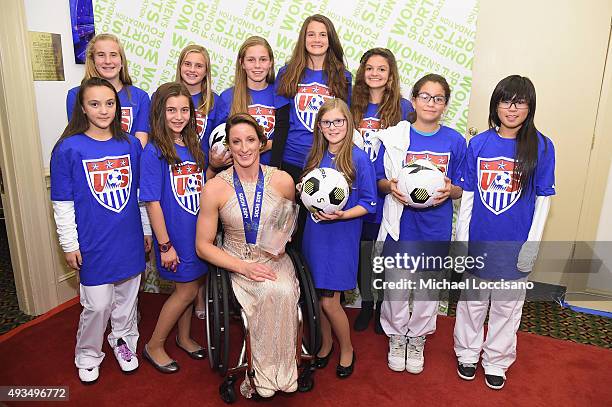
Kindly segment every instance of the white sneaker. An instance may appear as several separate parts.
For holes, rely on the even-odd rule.
[[[117,342],[117,343],[114,349],[113,349],[115,357],[120,365],[121,370],[125,373],[132,373],[138,368],[139,364],[137,356],[131,351],[125,342],[121,337]]]
[[[99,367],[94,367],[89,369],[79,368],[78,371],[80,381],[84,384],[92,384],[96,382],[98,380],[99,376]]]
[[[418,374],[423,371],[424,363],[424,350],[426,338],[425,336],[421,336],[417,337],[408,337],[406,363],[406,370],[410,373],[414,374]]]
[[[407,340],[406,336],[400,335],[390,335],[389,340],[388,366],[391,370],[399,372],[405,370],[406,366],[406,352]]]

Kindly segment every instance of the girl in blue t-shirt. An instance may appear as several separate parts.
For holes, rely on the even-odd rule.
[[[209,154],[211,145],[210,140],[211,133],[220,124],[224,125],[226,119],[225,108],[220,98],[212,89],[212,78],[210,57],[208,51],[202,46],[195,44],[187,45],[181,52],[177,64],[176,81],[182,83],[189,91],[195,107],[196,131],[206,158],[208,160],[207,164],[217,169],[231,164],[231,157],[223,154]]]
[[[225,116],[230,116],[237,113],[249,113],[263,129],[268,141],[261,151],[260,163],[266,165],[270,163],[272,145],[275,126],[274,85],[275,76],[274,71],[274,54],[269,44],[263,37],[253,36],[246,39],[239,50],[236,65],[234,86],[225,90],[221,95],[226,111]]]
[[[207,270],[206,263],[197,256],[194,243],[197,217],[200,206],[200,194],[204,180],[205,157],[199,145],[195,124],[195,108],[190,93],[184,85],[173,81],[160,86],[153,97],[151,121],[151,141],[144,150],[141,161],[142,179],[140,193],[141,200],[145,202],[154,234],[154,247],[160,276],[165,279],[175,281],[175,289],[162,308],[154,331],[144,349],[143,355],[155,368],[164,373],[176,373],[179,369],[178,364],[167,355],[164,346],[168,335],[178,320],[177,346],[194,359],[203,359],[206,355],[205,350],[191,338],[192,303],[196,296],[199,286],[199,279]]]
[[[80,283],[80,301],[83,307],[80,317],[75,352],[75,362],[80,380],[87,384],[95,382],[99,375],[99,366],[106,355],[102,351],[103,337],[110,317],[111,327],[108,341],[122,370],[128,374],[139,368],[136,352],[139,335],[136,318],[136,306],[141,274],[145,267],[145,248],[137,198],[139,182],[139,164],[142,148],[138,140],[122,130],[119,97],[113,85],[105,79],[94,77],[84,81],[77,92],[74,115],[52,151],[50,167],[51,177],[51,197],[60,243],[69,266],[78,272]]]
[[[327,99],[338,98],[350,104],[352,75],[346,70],[344,62],[344,52],[334,26],[330,19],[323,15],[315,14],[305,19],[303,23],[291,57],[288,63],[279,70],[275,83],[275,105],[276,109],[275,130],[275,140],[272,150],[271,165],[281,168],[290,174],[296,183],[299,182],[306,160],[306,156],[313,145],[313,131],[318,110]],[[303,209],[298,217],[297,230],[291,243],[300,247],[304,228],[305,213]]]
[[[313,277],[314,284],[320,295],[322,343],[315,364],[319,369],[325,367],[333,350],[332,328],[339,342],[340,350],[339,362],[336,372],[338,377],[345,378],[352,374],[355,358],[351,340],[349,322],[340,302],[340,292],[355,288],[357,274],[360,239],[363,215],[376,212],[376,190],[374,169],[367,155],[352,143],[353,123],[347,104],[340,99],[329,99],[320,108],[315,123],[313,144],[304,171],[304,175],[316,168],[327,167],[334,168],[343,173],[349,184],[351,191],[345,208],[332,214],[317,211],[307,218],[303,239],[302,250]]]
[[[93,77],[99,77],[107,80],[113,85],[119,96],[120,101],[121,125],[123,131],[132,135],[139,139],[143,147],[147,144],[149,128],[148,120],[150,101],[148,94],[144,90],[132,85],[132,80],[128,72],[128,62],[122,45],[115,35],[107,33],[103,33],[95,36],[91,39],[87,47],[86,56],[84,81]],[[79,86],[69,90],[66,100],[67,120],[71,120],[77,97]]]
[[[375,162],[380,146],[380,142],[373,140],[371,136],[379,130],[397,125],[401,120],[407,120],[408,113],[414,110],[411,103],[401,96],[400,79],[395,58],[390,50],[383,48],[373,48],[363,54],[356,74],[351,103],[351,110],[356,128],[363,140],[363,149],[369,156],[371,161]],[[372,316],[374,307],[372,283],[372,260],[371,245],[364,244],[360,256],[360,264],[358,282],[361,299],[361,310],[354,324],[354,330],[361,331],[366,329]],[[361,240],[369,242],[376,242],[382,218],[384,195],[378,193],[377,209],[375,214],[365,216]],[[382,301],[382,292],[378,292],[376,306],[375,331],[380,334],[384,333],[380,324],[380,312]]]
[[[426,336],[435,332],[438,306],[438,290],[428,290],[424,283],[429,278],[440,278],[442,271],[441,261],[447,257],[451,237],[453,210],[452,199],[461,198],[461,170],[465,156],[466,146],[465,139],[456,131],[439,123],[448,104],[451,90],[445,78],[436,74],[428,74],[418,80],[413,87],[411,95],[415,111],[409,114],[410,124],[403,122],[392,128],[379,131],[378,135],[392,133],[392,137],[383,141],[385,145],[381,147],[375,164],[379,191],[385,194],[392,194],[393,199],[404,205],[400,210],[400,219],[393,219],[393,211],[383,215],[392,223],[399,223],[399,234],[394,236],[390,231],[384,245],[383,256],[409,255],[415,260],[428,256],[440,259],[431,266],[412,268],[402,265],[386,270],[385,279],[391,283],[411,279],[416,287],[386,291],[381,313],[381,324],[389,339],[388,367],[396,372],[405,370],[416,375],[424,369],[424,351]],[[419,159],[428,159],[445,174],[446,186],[440,189],[432,207],[419,209],[408,206],[406,198],[398,189],[398,182],[389,171],[391,161],[397,167],[405,166]],[[388,162],[383,158],[386,153],[395,153]]]
[[[499,82],[491,95],[489,115],[489,129],[470,140],[466,156],[463,186],[464,190],[457,225],[457,241],[469,242],[469,257],[486,259],[480,266],[469,269],[464,281],[468,283],[468,289],[463,289],[458,303],[454,335],[454,348],[458,361],[457,373],[463,380],[474,380],[481,351],[486,385],[494,389],[502,389],[506,380],[506,371],[516,359],[517,336],[526,290],[527,277],[535,262],[550,204],[550,197],[555,194],[554,168],[555,154],[552,142],[538,131],[534,123],[536,96],[534,85],[528,78],[513,74]],[[503,281],[517,285],[500,289],[493,286]],[[487,333],[484,337],[484,323],[490,305]],[[485,288],[474,290],[476,286]]]

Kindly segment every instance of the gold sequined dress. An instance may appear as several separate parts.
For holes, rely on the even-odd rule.
[[[241,211],[235,193],[219,211],[224,233],[222,249],[231,255],[250,262],[256,262],[268,265],[277,275],[276,281],[255,282],[238,273],[230,273],[235,296],[245,311],[249,325],[253,364],[255,372],[254,382],[258,393],[262,396],[269,397],[276,391],[296,392],[298,375],[296,360],[297,320],[297,305],[299,297],[299,284],[290,258],[285,254],[278,257],[274,257],[255,246],[247,246],[245,236]],[[261,219],[265,219],[282,199],[268,186],[275,168],[262,165],[264,176],[264,192]],[[256,182],[241,182],[246,195],[250,213],[252,214]],[[233,187],[233,166],[217,175]],[[253,391],[246,380],[241,387],[242,394]],[[258,233],[258,242],[262,232],[261,227]]]

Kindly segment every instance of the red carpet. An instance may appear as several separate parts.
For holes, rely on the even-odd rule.
[[[452,344],[453,318],[439,317],[437,332],[429,338],[427,345],[425,371],[419,375],[391,372],[386,365],[387,340],[385,336],[375,335],[372,330],[352,334],[357,355],[355,372],[351,378],[343,381],[335,377],[336,354],[327,368],[315,374],[315,388],[309,393],[277,396],[264,405],[287,406],[404,406],[410,404],[453,406],[595,406],[612,405],[612,389],[610,385],[612,354],[610,350],[519,332],[518,359],[510,370],[505,388],[499,392],[486,388],[482,367],[478,368],[476,381],[466,382],[458,378]],[[193,361],[168,340],[167,351],[180,363],[181,371],[174,375],[162,375],[141,358],[141,367],[134,375],[126,376],[121,373],[110,348],[105,344],[106,357],[101,367],[99,382],[91,387],[80,384],[73,362],[75,341],[80,305],[75,304],[37,324],[32,325],[8,338],[0,338],[0,385],[26,385],[69,386],[71,405],[138,406],[161,405],[225,405],[218,397],[218,387],[222,379],[210,370],[208,361]],[[141,294],[140,307],[142,313],[140,351],[151,333],[165,296],[152,294]],[[203,341],[203,326],[199,321],[194,326],[194,338]],[[239,397],[236,405],[254,405]],[[352,320],[356,310],[348,310]],[[12,403],[23,407],[26,402]],[[63,405],[67,403],[44,403]]]

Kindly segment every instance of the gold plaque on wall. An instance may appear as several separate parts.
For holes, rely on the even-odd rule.
[[[64,76],[63,59],[62,55],[61,38],[60,34],[30,31],[29,34],[31,45],[31,56],[34,81],[64,81]]]

